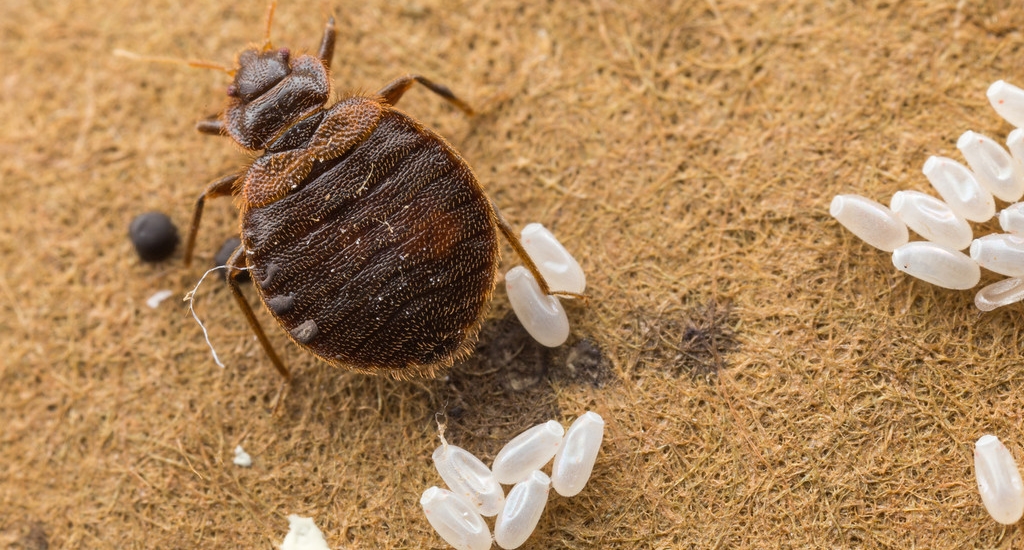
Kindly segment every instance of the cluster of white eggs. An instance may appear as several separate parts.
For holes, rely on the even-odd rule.
[[[603,438],[604,420],[595,412],[585,412],[566,431],[555,419],[533,427],[515,437],[499,452],[490,469],[475,456],[464,449],[447,443],[442,436],[442,445],[432,454],[435,467],[450,490],[432,486],[423,493],[420,502],[430,524],[443,539],[458,550],[484,550],[491,547],[492,535],[483,517],[495,516],[493,541],[506,550],[520,547],[534,531],[546,504],[550,487],[564,497],[576,496],[589,480]],[[550,476],[540,470],[554,458]],[[501,484],[513,486],[506,496]]]
[[[1024,513],[1024,483],[1017,465],[1011,453],[995,435],[984,435],[976,442],[974,456],[976,477],[983,504],[993,519],[1000,523],[1009,525],[1018,522]]]
[[[569,321],[558,297],[543,294],[533,274],[524,266],[516,266],[509,270],[505,277],[506,291],[513,310],[523,326],[536,341],[547,347],[557,347],[567,340],[569,333]],[[579,264],[550,231],[538,223],[531,223],[521,231],[521,243],[552,291],[583,295],[586,285],[585,275]]]
[[[943,200],[915,191],[901,191],[894,194],[888,207],[870,199],[856,195],[838,195],[831,202],[830,213],[841,224],[870,245],[893,254],[892,259],[896,268],[910,275],[944,288],[966,290],[979,284],[982,268],[1009,277],[977,291],[975,303],[980,310],[987,311],[1024,300],[1024,202],[1018,202],[1024,194],[1024,90],[1002,81],[990,85],[986,95],[997,113],[1016,127],[1007,137],[1009,152],[991,138],[972,131],[965,132],[958,140],[957,146],[967,162],[968,167],[948,157],[933,156],[924,163],[923,172]],[[997,215],[1004,233],[992,234],[975,239],[969,222],[986,222],[996,216],[996,198],[1010,204]],[[927,240],[910,242],[908,228]],[[969,255],[962,251],[969,248]]]

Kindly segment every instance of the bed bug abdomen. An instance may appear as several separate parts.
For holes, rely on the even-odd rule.
[[[254,281],[269,310],[288,331],[293,340],[332,364],[367,372],[387,372],[400,376],[428,373],[468,352],[494,287],[498,256],[493,209],[468,166],[440,137],[400,112],[381,104],[379,118],[359,143],[333,151],[320,148],[303,179],[278,200],[244,210],[241,233]],[[367,98],[353,98],[352,111],[358,112],[360,102],[375,102]],[[337,113],[324,121],[337,120]]]

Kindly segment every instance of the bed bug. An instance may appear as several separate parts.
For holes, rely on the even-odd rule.
[[[495,287],[499,257],[497,233],[501,232],[547,294],[551,291],[515,234],[482,189],[470,166],[446,140],[395,106],[406,91],[418,83],[469,115],[473,110],[446,87],[417,74],[398,77],[373,95],[352,95],[327,106],[331,91],[329,72],[335,41],[334,18],[328,19],[317,55],[293,56],[288,49],[274,49],[268,36],[274,5],[267,16],[267,31],[263,46],[241,51],[228,91],[228,106],[222,114],[196,125],[201,133],[228,136],[247,150],[260,153],[246,170],[220,178],[208,185],[197,200],[184,256],[188,266],[206,199],[232,195],[239,209],[241,244],[227,261],[230,290],[272,363],[286,380],[291,375],[273,348],[236,280],[247,269],[262,303],[295,343],[333,366],[396,377],[429,376],[470,353]]]

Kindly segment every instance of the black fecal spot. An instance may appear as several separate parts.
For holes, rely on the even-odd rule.
[[[594,387],[602,387],[613,379],[610,362],[595,342],[585,337],[566,349],[563,355],[559,355],[558,368],[551,371],[551,379],[563,383],[585,384]]]
[[[310,318],[291,331],[290,332],[293,338],[298,342],[303,344],[307,344],[313,340],[318,334],[318,328],[316,322]]]
[[[157,262],[168,258],[174,251],[180,239],[176,227],[168,216],[160,212],[148,212],[139,215],[132,219],[129,225],[129,236],[141,260],[148,262]]]
[[[48,550],[50,546],[44,523],[37,521],[30,521],[27,525],[27,529],[22,525],[22,533],[19,540],[14,542],[13,548],[20,548],[26,550]]]
[[[265,289],[269,287],[273,282],[273,281],[276,276],[280,271],[280,267],[273,263],[269,263],[266,269],[264,278],[259,281],[260,286]]]
[[[282,315],[291,310],[294,305],[295,301],[292,294],[286,295],[278,295],[267,299],[266,304],[271,311],[278,315]],[[314,330],[315,328],[315,322],[314,324]]]
[[[676,377],[685,374],[698,378],[713,376],[728,366],[727,355],[738,347],[734,328],[735,322],[729,304],[723,305],[712,299],[699,306],[681,311],[652,315],[637,313],[638,328],[645,336],[645,344],[641,359],[641,367],[658,365]]]
[[[431,405],[444,414],[448,442],[483,450],[491,459],[502,445],[524,429],[560,416],[555,388],[598,387],[614,379],[610,364],[594,340],[584,337],[555,348],[544,347],[530,337],[513,313],[509,312],[504,318],[485,322],[479,337],[476,352],[463,362],[457,364],[443,377],[435,382],[439,387],[430,394],[436,398]]]

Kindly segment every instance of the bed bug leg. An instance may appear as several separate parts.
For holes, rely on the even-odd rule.
[[[517,235],[510,225],[504,218],[492,200],[491,202],[492,209],[494,212],[498,228],[520,259],[536,280],[543,294],[575,298],[587,301],[586,295],[576,293],[556,290],[552,290],[532,259],[526,251]]]
[[[196,125],[196,130],[203,134],[223,136],[229,135],[226,129],[225,123],[215,115],[200,121]]]
[[[434,82],[422,76],[411,74],[397,78],[378,91],[377,95],[382,97],[388,104],[395,105],[409,88],[414,84],[418,82],[462,111],[468,116],[472,116],[474,112],[470,106],[453,94],[453,92],[446,86]]]
[[[186,267],[190,265],[194,249],[195,241],[200,223],[206,199],[209,198],[231,195],[235,183],[243,174],[232,174],[219,179],[208,185],[198,198],[195,205],[193,216],[186,244],[184,256],[184,263]]]
[[[335,47],[336,34],[335,23],[335,18],[333,16],[329,17],[325,27],[324,33],[318,53],[318,57],[325,67],[329,70]]]
[[[290,373],[277,354],[258,321],[251,306],[241,291],[237,278],[247,268],[244,245],[239,245],[227,262],[228,274],[227,280],[229,287],[251,328],[275,367],[287,383],[291,378]]]

